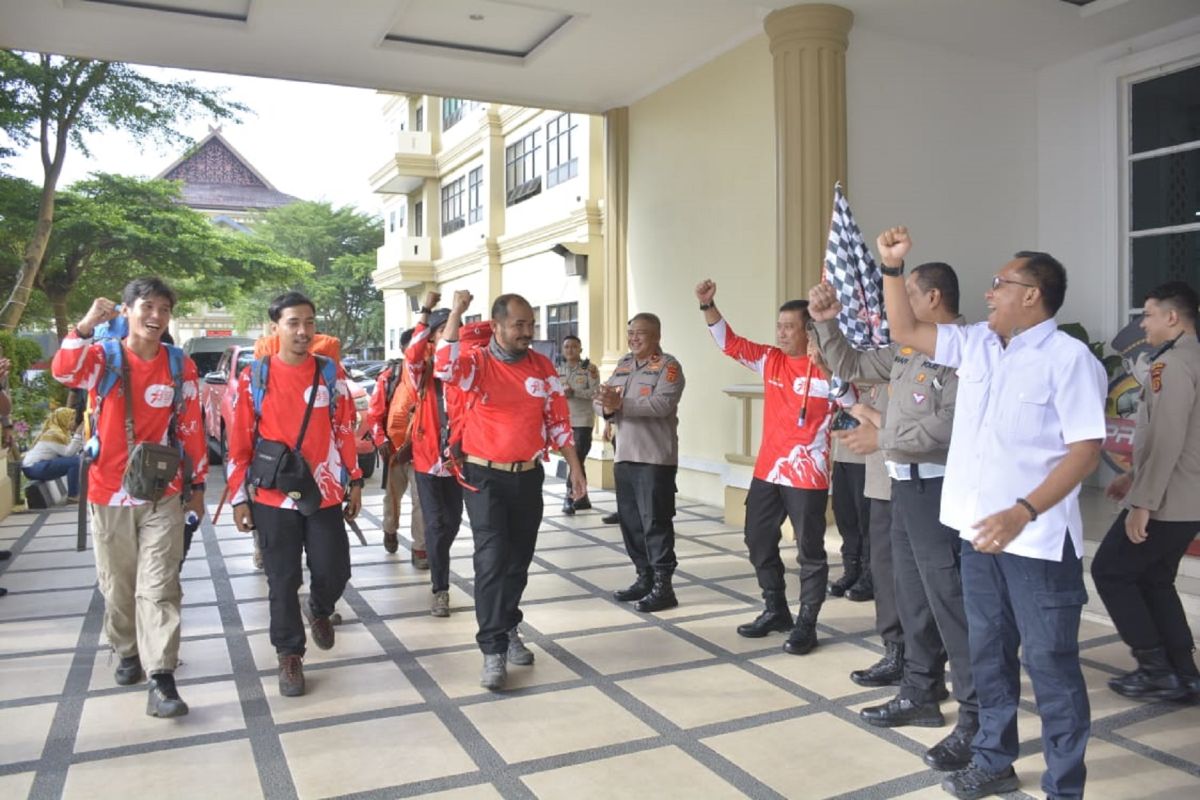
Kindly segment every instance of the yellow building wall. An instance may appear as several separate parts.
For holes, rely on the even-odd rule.
[[[659,314],[663,323],[663,349],[681,360],[687,383],[680,410],[679,494],[721,506],[727,478],[743,486],[750,476],[747,467],[732,469],[723,456],[737,447],[738,403],[721,392],[723,387],[758,378],[719,353],[709,335],[693,293],[694,285],[708,276],[718,283],[717,304],[738,332],[761,341],[773,342],[776,275],[776,173],[772,60],[765,35],[758,36],[631,106],[629,180],[629,314],[647,311]]]

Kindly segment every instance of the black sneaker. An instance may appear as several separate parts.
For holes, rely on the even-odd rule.
[[[863,708],[860,712],[861,719],[876,727],[897,727],[906,726],[929,727],[942,727],[945,723],[945,719],[936,702],[918,703],[898,695],[884,704]]]
[[[150,716],[160,718],[171,718],[183,716],[189,713],[189,708],[178,693],[172,673],[166,672],[151,674],[146,714]]]
[[[952,772],[964,769],[971,764],[972,756],[971,744],[978,729],[978,722],[973,716],[959,722],[951,733],[927,751],[923,758],[924,762],[933,769],[945,772]]]
[[[605,515],[601,518],[602,523],[607,524],[618,524],[619,520],[619,515],[616,513],[613,513]]]
[[[1001,772],[992,772],[972,762],[965,768],[954,773],[944,779],[940,785],[945,791],[960,800],[977,800],[984,797],[1015,791],[1020,785],[1015,770],[1010,766]]]
[[[133,685],[139,683],[143,678],[143,670],[138,653],[131,656],[122,657],[114,673],[115,681],[118,685],[125,686]]]

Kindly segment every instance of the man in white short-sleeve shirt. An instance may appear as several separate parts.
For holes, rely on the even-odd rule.
[[[972,743],[973,763],[943,780],[942,788],[958,798],[975,798],[1015,790],[1019,784],[1012,766],[1018,755],[1016,719],[1020,688],[1019,651],[1031,678],[1041,718],[1046,767],[1041,788],[1052,798],[1081,797],[1086,774],[1084,755],[1090,728],[1090,710],[1077,652],[1080,611],[1087,598],[1082,575],[1082,525],[1078,503],[1079,483],[1096,468],[1105,431],[1104,407],[1107,379],[1103,368],[1083,343],[1058,331],[1054,316],[1065,299],[1066,269],[1049,254],[1022,250],[997,273],[987,294],[988,322],[969,326],[935,325],[916,321],[903,284],[903,260],[912,244],[905,227],[887,230],[879,239],[884,276],[885,303],[893,339],[930,355],[937,363],[958,367],[959,387],[941,508],[941,522],[960,531],[964,599],[967,612],[971,661],[980,707],[980,729]]]

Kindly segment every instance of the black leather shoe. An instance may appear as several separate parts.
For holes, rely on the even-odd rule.
[[[1189,690],[1172,668],[1168,661],[1165,649],[1160,647],[1142,650],[1132,650],[1139,667],[1132,672],[1109,680],[1108,685],[1115,692],[1125,697],[1136,699],[1161,700],[1177,700],[1189,695]]]
[[[793,655],[804,655],[812,651],[817,645],[817,638],[815,626],[820,607],[809,604],[802,604],[791,633],[783,646],[784,651]]]
[[[792,630],[794,623],[783,591],[764,591],[765,609],[753,622],[739,625],[736,630],[739,635],[748,638],[762,638],[772,632],[786,632]]]
[[[827,587],[827,591],[830,596],[836,597],[840,597],[844,596],[847,590],[856,583],[861,572],[861,560],[846,558],[844,565],[844,573],[838,580],[829,582]]]
[[[616,513],[613,513],[605,515],[601,518],[602,523],[607,524],[618,524],[619,520],[619,515]]]
[[[642,613],[653,613],[677,607],[678,601],[672,587],[672,576],[668,573],[655,573],[653,580],[653,584],[650,592],[633,605],[635,610]]]
[[[865,567],[855,583],[846,590],[845,595],[846,599],[856,602],[866,602],[874,599],[874,591],[872,574],[869,567]]]
[[[885,655],[876,663],[865,669],[851,672],[850,677],[853,682],[863,687],[878,687],[894,685],[899,685],[903,675],[903,657],[904,647],[902,643],[885,642]]]
[[[945,778],[941,784],[943,790],[960,800],[978,800],[984,797],[1015,791],[1020,785],[1014,769],[1011,766],[1000,772],[993,772],[973,763],[965,768]]]
[[[566,498],[563,503],[561,508],[563,515],[573,516],[576,510],[574,504],[570,498]]]
[[[943,715],[935,702],[917,703],[898,695],[882,705],[863,708],[859,713],[863,720],[876,727],[895,727],[906,726],[929,727],[941,727],[946,723]]]
[[[614,590],[613,595],[614,599],[621,602],[632,602],[640,600],[650,593],[653,585],[653,576],[649,573],[639,573],[635,582],[625,589],[619,590]]]
[[[114,673],[115,681],[118,685],[125,686],[133,685],[139,683],[143,678],[143,669],[141,664],[139,655],[135,654],[127,657],[122,657]]]
[[[971,743],[978,730],[978,720],[972,719],[965,723],[960,722],[949,735],[931,748],[924,755],[923,760],[930,767],[939,771],[952,772],[964,769],[971,763],[972,755]]]
[[[590,510],[592,506],[589,498],[586,496],[580,499],[572,501],[574,509],[578,511],[586,510]]]
[[[183,716],[189,713],[189,707],[181,698],[176,688],[173,674],[168,672],[151,674],[146,714],[150,716],[160,718],[170,718]]]

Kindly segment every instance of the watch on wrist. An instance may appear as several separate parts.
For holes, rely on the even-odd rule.
[[[699,310],[704,311],[710,310],[710,309],[714,308],[715,302],[709,302],[707,303],[701,303],[699,306]]]
[[[362,478],[354,479],[349,482],[349,487],[354,488],[363,488],[365,484],[365,480]]]
[[[428,315],[432,313],[432,309],[423,305],[419,310],[419,314]]]
[[[191,484],[191,490],[196,491],[204,492],[206,489],[206,482],[197,482]]]
[[[880,269],[884,276],[893,277],[902,277],[904,269],[903,261],[899,267],[891,267],[881,264]]]

